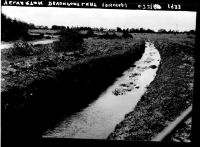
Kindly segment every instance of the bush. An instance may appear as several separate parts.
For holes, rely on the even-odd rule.
[[[89,29],[87,33],[87,37],[94,37],[94,33],[92,29]]]
[[[45,36],[46,39],[51,39],[53,37],[49,36]]]
[[[117,36],[115,33],[111,34],[110,35],[107,31],[107,33],[101,36],[100,38],[103,39],[120,39],[122,37]]]
[[[84,38],[95,37],[97,35],[93,33],[95,32],[91,29],[89,29],[89,31],[88,29],[86,34],[82,34],[80,35]]]
[[[5,14],[1,13],[1,22],[2,38],[1,36],[2,41],[13,41],[17,40],[21,38],[27,39],[29,37],[28,30],[28,24],[24,22],[14,19],[14,20],[6,16]]]
[[[83,36],[76,31],[72,30],[63,30],[60,34],[59,41],[55,42],[55,46],[54,49],[56,52],[60,52],[75,51],[82,51],[83,49],[83,42],[84,44]]]
[[[122,38],[126,38],[124,39],[129,38],[133,38],[133,36],[132,35],[127,32],[129,31],[123,31]]]
[[[15,55],[24,56],[32,55],[33,53],[33,49],[32,45],[31,45],[24,41],[20,40],[19,40],[15,42],[13,47],[9,52],[8,54],[11,56]]]
[[[39,34],[39,38],[41,39],[44,38],[44,33],[40,33],[42,34]]]
[[[121,37],[117,35],[115,34],[117,33],[114,33],[110,36],[114,39],[121,39]]]

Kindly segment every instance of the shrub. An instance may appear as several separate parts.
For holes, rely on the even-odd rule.
[[[94,33],[92,29],[89,29],[87,33],[87,37],[94,37]]]
[[[80,35],[84,38],[95,37],[97,35],[93,33],[95,32],[91,29],[90,29],[86,31],[88,32],[84,34],[82,34]]]
[[[126,38],[124,39],[128,38],[132,38],[134,37],[130,34],[129,33],[129,32],[125,30],[124,32],[123,30],[122,38]]]
[[[53,37],[49,36],[45,36],[46,39],[51,39]]]
[[[100,38],[103,39],[120,39],[120,37],[115,34],[116,33],[110,34],[107,32],[107,33],[101,36]]]
[[[122,32],[122,29],[119,27],[117,27],[117,32]]]
[[[84,44],[83,36],[76,31],[72,30],[63,30],[60,34],[59,41],[55,42],[55,46],[54,49],[56,52],[60,52],[75,51],[79,51],[83,50],[83,42]]]
[[[8,54],[11,56],[16,55],[23,56],[27,56],[33,54],[33,46],[30,44],[29,44],[26,42],[22,40],[19,40],[15,42],[13,48],[11,49],[10,50]]]
[[[121,39],[121,36],[116,35],[116,33],[113,33],[112,36],[112,38],[117,39]]]
[[[6,14],[1,13],[1,22],[2,38],[1,36],[2,41],[13,41],[17,40],[21,38],[27,39],[29,37],[28,30],[28,24],[19,20],[13,19],[10,18],[5,15]]]
[[[40,39],[44,38],[44,33],[40,33],[39,36]]]

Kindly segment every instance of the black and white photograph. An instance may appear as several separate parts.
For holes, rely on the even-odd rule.
[[[20,6],[1,6],[1,121],[2,141],[8,145],[12,140],[23,141],[27,139],[52,139],[111,140],[165,142],[172,142],[191,143],[193,99],[194,83],[194,73],[197,11],[173,10],[181,9],[181,5],[166,5],[170,10],[160,10],[163,6],[158,4],[150,5],[138,5],[138,9],[119,9],[126,4],[113,4],[110,9],[102,8],[54,7]],[[90,3],[93,7],[96,3]],[[155,9],[147,9],[152,7]],[[104,6],[111,7],[105,4]]]

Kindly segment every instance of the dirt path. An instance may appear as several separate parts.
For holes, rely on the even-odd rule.
[[[45,44],[54,43],[52,42],[56,41],[56,39],[46,39],[44,40],[30,41],[27,42],[33,44],[31,45]],[[1,43],[1,51],[3,49],[7,49],[13,47],[14,43]]]

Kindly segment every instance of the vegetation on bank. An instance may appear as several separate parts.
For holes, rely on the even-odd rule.
[[[2,131],[7,133],[7,138],[12,137],[11,134],[17,138],[23,136],[31,137],[40,136],[45,130],[56,125],[61,119],[86,106],[104,90],[115,81],[115,78],[121,76],[122,72],[128,68],[132,63],[141,57],[144,49],[144,40],[152,40],[159,51],[162,59],[155,79],[148,88],[146,93],[142,98],[134,110],[125,116],[125,120],[116,126],[115,130],[107,139],[144,140],[149,140],[166,126],[188,106],[192,103],[193,78],[194,70],[194,58],[193,54],[194,44],[194,37],[195,31],[192,30],[182,34],[172,31],[161,30],[156,34],[153,30],[135,29],[125,29],[117,28],[117,31],[113,30],[98,29],[87,27],[71,28],[63,26],[52,26],[53,31],[43,26],[39,31],[33,24],[28,24],[24,22],[11,19],[2,14],[2,41],[16,41],[13,48],[1,50],[2,56],[1,90],[2,114]],[[25,41],[44,38],[45,35],[59,35],[59,41],[46,45],[39,45],[33,46]],[[40,35],[30,35],[30,33],[35,33]],[[30,125],[36,125],[32,129]],[[77,105],[77,99],[78,97],[79,105]],[[37,126],[38,130],[34,130]]]
[[[168,142],[172,141],[177,142],[191,142],[192,138],[192,131],[191,133],[192,127],[192,117],[189,118],[182,124],[170,135],[166,137],[164,141]]]
[[[34,34],[34,35],[30,33],[30,29],[34,29],[35,28],[33,24],[29,24],[23,21],[15,19],[13,19],[9,17],[2,13],[1,14],[1,41],[3,41],[7,42],[20,40],[27,41],[41,39],[45,38],[44,33],[40,32],[39,34]],[[47,39],[50,37],[46,37]]]
[[[69,30],[69,31],[60,36],[60,40],[51,44],[46,45],[28,46],[23,42],[19,43],[13,48],[2,50],[2,81],[1,85],[2,107],[2,132],[10,132],[5,137],[9,138],[11,134],[15,136],[31,137],[40,137],[41,133],[54,126],[64,117],[69,115],[76,111],[78,111],[92,101],[104,90],[115,81],[115,78],[120,76],[134,61],[140,58],[144,50],[144,42],[139,39],[113,39],[83,38],[79,33]],[[24,55],[23,51],[30,47],[31,47],[31,53]],[[30,124],[39,129],[37,131],[29,127]],[[9,55],[11,51],[18,48],[12,56]],[[74,41],[78,41],[74,45]],[[70,41],[69,36],[72,37]],[[68,42],[65,41],[67,38]],[[79,101],[78,106],[77,101]]]
[[[155,81],[152,82],[146,93],[133,111],[125,116],[125,120],[121,122],[107,139],[144,140],[150,140],[154,135],[160,131],[167,125],[188,106],[192,103],[193,77],[193,69],[194,59],[193,55],[194,43],[194,36],[184,35],[170,35],[162,34],[158,36],[155,34],[132,34],[134,38],[124,39],[99,39],[95,37],[83,38],[84,42],[80,41],[85,52],[79,52],[78,48],[72,50],[69,48],[64,48],[61,50],[54,50],[57,43],[46,45],[31,46],[31,50],[30,54],[24,55],[20,53],[10,56],[11,49],[6,50],[2,50],[2,114],[3,120],[2,124],[9,126],[5,131],[11,131],[17,127],[26,129],[29,127],[25,123],[29,124],[33,122],[42,130],[32,130],[36,136],[49,127],[53,127],[64,116],[68,116],[62,112],[71,113],[85,106],[101,91],[111,84],[116,79],[113,77],[119,77],[122,72],[133,62],[133,57],[137,55],[134,60],[140,57],[141,52],[140,49],[144,47],[144,43],[140,43],[140,38],[153,41],[156,47],[159,51],[161,55],[161,61]],[[88,97],[88,99],[79,99],[81,106],[75,106],[77,99],[71,100],[71,97]],[[19,44],[15,46],[26,50],[26,43]],[[67,93],[68,97],[66,100],[62,95]],[[16,121],[16,125],[12,126],[14,120]],[[92,93],[88,92],[88,89],[93,91]],[[100,88],[96,87],[97,82]],[[62,46],[62,38],[60,42]],[[63,34],[63,39],[66,37]],[[37,121],[40,118],[44,119]]]
[[[24,22],[20,21],[19,21],[15,19],[14,20],[6,16],[5,14],[1,13],[1,37],[2,35],[1,40],[4,41],[11,41],[16,40],[20,38],[28,38],[29,34],[28,33],[28,24]]]
[[[80,33],[76,31],[72,30],[68,29],[70,30],[65,30],[61,32],[60,31],[59,41],[58,41],[54,43],[56,45],[52,48],[54,48],[54,51],[59,52],[63,52],[78,51],[82,51],[84,50],[83,46],[84,40]]]
[[[158,69],[157,74],[154,80],[147,89],[147,92],[143,95],[141,99],[133,110],[133,111],[127,114],[122,122],[117,125],[115,129],[108,137],[108,139],[121,140],[144,141],[150,141],[156,134],[160,132],[176,118],[183,111],[192,104],[193,99],[194,67],[194,37],[193,39],[186,37],[179,38],[178,36],[164,38],[154,36],[155,38],[147,36],[145,37],[152,41],[153,41],[155,46],[161,54],[161,63]]]
[[[32,54],[33,54],[33,47],[32,45],[27,43],[27,42],[20,40],[19,40],[15,42],[13,46],[13,49],[10,49],[8,53],[8,56],[28,56]]]

